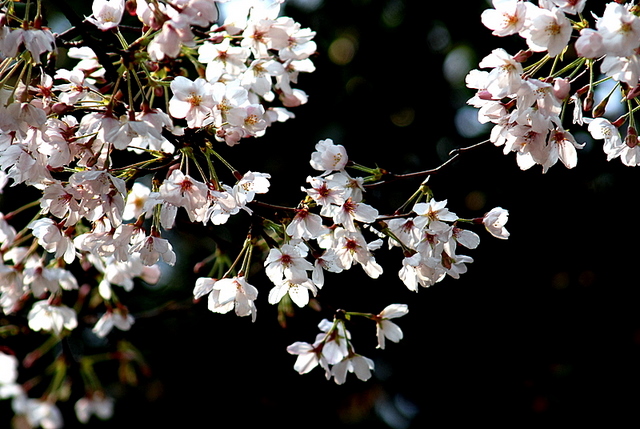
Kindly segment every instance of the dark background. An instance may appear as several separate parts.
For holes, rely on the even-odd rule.
[[[212,241],[195,233],[174,231],[179,261],[175,271],[160,288],[147,289],[141,284],[126,300],[139,317],[126,337],[144,353],[151,372],[135,387],[107,384],[109,391],[118,398],[114,417],[105,423],[92,418],[91,427],[242,427],[270,424],[292,427],[406,428],[449,427],[471,423],[515,427],[545,427],[602,420],[614,425],[628,416],[637,420],[640,329],[637,278],[637,171],[616,161],[607,162],[598,142],[578,133],[586,144],[573,171],[559,164],[543,175],[539,168],[521,172],[513,158],[490,144],[466,153],[428,181],[438,200],[448,199],[449,208],[461,217],[480,216],[496,205],[510,210],[509,241],[497,240],[476,227],[482,241],[478,249],[466,252],[475,259],[459,280],[449,278],[417,293],[409,292],[397,276],[401,260],[399,252],[382,250],[375,254],[386,271],[378,280],[369,279],[358,266],[340,275],[330,276],[318,297],[323,309],[317,312],[307,308],[297,311],[285,330],[278,326],[275,307],[265,301],[271,286],[264,275],[255,275],[251,281],[260,290],[257,321],[209,312],[205,303],[189,304],[196,276],[191,266],[211,251]],[[525,45],[517,39],[496,39],[480,22],[480,12],[489,5],[483,1],[452,2],[437,10],[432,2],[392,0],[325,0],[312,9],[290,0],[283,12],[317,32],[316,73],[300,76],[299,87],[309,94],[309,103],[295,110],[296,119],[270,128],[266,136],[223,151],[235,166],[273,174],[272,186],[264,201],[290,205],[299,200],[306,176],[315,173],[307,163],[316,141],[327,138],[344,145],[353,161],[402,173],[435,168],[447,159],[450,149],[469,146],[487,138],[455,123],[471,92],[442,65],[464,52],[470,68],[499,45],[514,53]],[[318,369],[299,376],[285,347],[295,341],[313,341],[317,323],[336,309],[377,312],[393,301],[409,304],[410,313],[397,321],[406,336],[399,344],[388,343],[385,351],[376,350],[373,326],[358,320],[351,327],[356,350],[376,362],[373,379],[363,383],[350,373],[344,386],[337,386]],[[382,212],[390,212],[404,202],[421,183],[419,179],[376,188],[366,198]],[[346,63],[334,62],[330,45],[342,37],[355,45],[354,57]],[[148,318],[146,310],[169,300],[177,304]],[[244,229],[228,229],[230,244],[243,239]],[[462,62],[452,67],[463,78],[467,70]],[[60,407],[67,413],[72,412],[72,401]],[[105,364],[106,377],[117,369]],[[70,413],[65,420],[73,427],[74,418]]]

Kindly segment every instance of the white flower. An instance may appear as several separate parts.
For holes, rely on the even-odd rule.
[[[326,232],[326,228],[323,224],[322,217],[309,211],[307,207],[301,209],[297,209],[294,217],[286,228],[286,233],[295,239],[315,239]]]
[[[442,263],[446,271],[446,274],[456,279],[460,278],[460,275],[466,273],[468,269],[466,265],[467,263],[471,263],[474,261],[471,257],[464,255],[457,255],[451,250],[447,251],[443,251],[441,257],[442,255]],[[445,249],[449,246],[445,242]]]
[[[469,249],[476,249],[480,242],[480,238],[475,232],[468,230],[463,229],[456,227],[452,227],[452,236],[455,240],[458,243]]]
[[[382,309],[384,310],[375,317],[377,333],[378,344],[377,348],[384,349],[385,347],[385,338],[386,338],[394,342],[400,341],[403,337],[403,332],[397,325],[389,320],[390,319],[397,318],[406,315],[408,312],[408,306],[405,304],[392,304]]]
[[[145,212],[145,205],[151,193],[150,188],[141,182],[135,182],[132,187],[127,197],[123,212],[122,218],[127,220],[136,219]],[[147,217],[151,217],[151,213],[147,213]]]
[[[213,224],[217,225],[226,223],[230,216],[238,213],[241,208],[247,210],[247,208],[240,205],[236,197],[234,189],[223,184],[223,190],[219,191],[211,191],[211,193],[213,200],[205,214],[205,221],[210,220]]]
[[[77,327],[77,319],[75,311],[73,309],[63,305],[52,305],[46,300],[42,300],[34,303],[28,314],[28,324],[31,329],[35,331],[42,331],[52,332],[57,335],[61,333],[63,329],[72,330]]]
[[[281,75],[285,72],[283,65],[277,61],[265,58],[259,58],[252,61],[249,67],[242,74],[240,78],[242,84],[246,89],[255,93],[263,97],[270,97],[274,77]]]
[[[327,240],[320,246],[326,246],[327,249],[331,248],[335,249],[338,263],[341,269],[346,270],[357,263],[361,265],[366,274],[373,278],[377,278],[382,274],[383,269],[376,261],[372,251],[378,248],[382,245],[382,240],[378,239],[368,244],[363,235],[358,231],[349,231],[343,228],[338,228],[333,235],[333,244],[329,244]]]
[[[504,226],[508,220],[509,212],[501,207],[495,207],[485,214],[482,221],[488,231],[494,236],[498,238],[505,239],[509,238],[509,233]]]
[[[566,47],[570,39],[572,32],[572,24],[560,8],[554,8],[550,10],[538,7],[530,3],[526,2],[529,10],[527,12],[527,25],[519,34],[525,38],[529,48],[536,52],[547,51],[550,57],[554,57],[560,54]]]
[[[5,352],[0,351],[0,390],[3,385],[8,385],[13,384],[16,382],[18,375],[18,362],[17,358],[13,355],[4,353]],[[2,399],[2,395],[0,395],[0,399]]]
[[[621,57],[610,55],[605,56],[600,66],[600,69],[603,73],[617,81],[628,83],[631,87],[635,87],[640,79],[640,56],[635,54],[625,57]]]
[[[493,0],[493,5],[495,9],[487,9],[482,12],[481,17],[481,21],[486,27],[492,30],[492,34],[496,36],[502,37],[518,33],[523,27],[525,20],[526,9],[524,3],[519,0]]]
[[[76,254],[72,239],[67,234],[62,231],[61,225],[56,224],[51,218],[42,218],[29,223],[28,228],[32,230],[33,235],[38,238],[38,243],[47,251],[55,254],[56,258],[63,258],[65,262],[70,263],[74,261]]]
[[[125,0],[94,0],[92,6],[93,15],[87,18],[87,20],[97,26],[99,29],[105,31],[117,27],[121,21],[125,6]]]
[[[253,201],[255,194],[264,194],[268,192],[270,185],[269,179],[272,177],[269,174],[249,171],[243,175],[243,176],[234,186],[235,194],[239,204],[243,206],[249,202]]]
[[[600,117],[587,121],[588,125],[587,129],[593,138],[599,140],[604,140],[603,149],[607,157],[608,161],[617,157],[621,152],[625,145],[625,144],[617,128],[607,119],[602,117]]]
[[[426,227],[434,231],[440,231],[448,229],[450,226],[446,222],[453,222],[459,219],[455,213],[449,211],[447,207],[447,200],[437,201],[435,199],[431,199],[428,203],[416,203],[413,208],[413,212],[419,215],[414,221],[417,226],[422,228]]]
[[[328,363],[322,352],[322,342],[311,344],[304,342],[295,342],[287,347],[287,352],[293,355],[299,355],[294,364],[294,369],[300,374],[304,374],[309,372],[317,366],[319,365],[324,368],[326,373],[330,372]]]
[[[606,54],[602,36],[598,31],[590,28],[585,28],[580,31],[580,34],[574,45],[577,53],[579,56],[587,58],[598,58]]]
[[[4,53],[5,57],[15,57],[20,46],[24,44],[24,47],[31,52],[34,61],[38,64],[40,63],[40,55],[46,52],[52,52],[55,48],[55,38],[49,29],[24,29],[20,27],[11,29],[11,31],[5,34],[3,38],[5,40],[0,39],[0,50]]]
[[[640,165],[640,146],[638,146],[638,142],[636,137],[635,142],[633,142],[625,145],[622,150],[620,154],[620,158],[623,164],[627,166],[636,166]]]
[[[189,176],[184,174],[180,169],[176,169],[171,172],[169,177],[160,185],[159,190],[160,198],[171,205],[178,207],[183,207],[187,212],[189,218],[192,222],[204,220],[207,208],[208,196],[209,189],[205,183],[196,180]]]
[[[348,157],[344,146],[334,144],[332,139],[326,139],[318,142],[315,147],[316,151],[312,153],[310,163],[313,168],[320,171],[323,171],[322,176],[326,175],[333,171],[338,171],[344,169],[348,161]]]
[[[163,22],[160,33],[155,36],[149,44],[147,50],[152,60],[157,61],[161,60],[166,57],[175,58],[179,54],[183,44],[192,44],[194,37],[188,18],[178,12],[172,7],[161,8],[159,5],[165,6],[165,3],[155,2],[155,10],[165,11],[171,18]],[[143,9],[142,16],[146,11],[150,11],[146,1],[137,2],[137,12]],[[152,25],[157,25],[157,22],[152,22]],[[155,13],[151,12],[152,16]]]
[[[346,328],[344,323],[340,321],[332,322],[327,319],[323,319],[318,326],[321,332],[316,338],[316,343],[321,342],[323,343],[322,352],[328,363],[332,365],[341,361],[348,356],[350,344],[351,334]]]
[[[331,370],[331,374],[334,378],[335,384],[342,384],[346,381],[346,377],[348,372],[354,373],[361,381],[367,381],[371,376],[371,372],[374,368],[374,364],[372,360],[361,355],[353,354],[333,366]]]
[[[170,265],[174,265],[176,261],[176,256],[171,245],[168,240],[152,235],[151,235],[130,248],[130,253],[139,253],[140,260],[144,265],[149,266],[153,265],[161,259],[166,263]]]
[[[104,337],[115,327],[123,331],[128,331],[135,321],[134,317],[128,312],[125,312],[117,309],[115,310],[105,312],[97,321],[92,330],[98,337]]]
[[[34,428],[40,427],[44,429],[55,429],[62,428],[64,425],[62,414],[58,407],[53,403],[49,401],[22,396],[16,398],[12,403],[13,411],[17,414],[25,416],[29,427]]]
[[[308,279],[304,281],[297,283],[285,279],[280,283],[275,285],[270,291],[268,297],[268,302],[271,304],[278,304],[284,296],[288,294],[291,299],[297,306],[302,307],[306,306],[310,300],[309,292],[310,292],[315,296],[317,292],[316,286]]]
[[[378,210],[364,203],[358,203],[349,198],[340,206],[336,206],[333,210],[333,219],[336,224],[341,224],[346,229],[350,231],[356,231],[357,228],[354,222],[355,221],[366,223],[374,222],[378,216]]]
[[[198,59],[201,63],[206,64],[206,77],[209,82],[217,82],[225,73],[235,77],[245,71],[247,67],[246,62],[250,55],[250,49],[231,45],[231,38],[225,38],[219,43],[204,42],[198,49]]]
[[[330,184],[326,179],[319,177],[308,177],[307,182],[311,184],[311,188],[309,189],[302,188],[311,198],[325,210],[329,210],[332,205],[342,205],[346,199],[345,195],[346,193],[344,188],[336,186],[332,183]],[[327,212],[321,211],[321,214],[325,214]]]
[[[212,110],[215,104],[212,94],[212,87],[204,78],[197,78],[194,82],[183,76],[176,76],[170,85],[173,95],[169,102],[169,114],[175,118],[186,119],[189,128],[201,127],[211,120]]]
[[[577,164],[577,148],[582,148],[585,144],[578,144],[572,134],[565,130],[559,128],[550,132],[547,147],[549,150],[549,157],[546,163],[543,163],[543,173],[550,166],[554,164],[558,159],[568,168],[574,168]]]
[[[77,417],[80,422],[85,424],[88,423],[92,415],[96,415],[99,419],[104,420],[111,418],[113,414],[115,400],[101,392],[96,392],[89,396],[81,398],[75,403],[74,408]]]
[[[279,285],[285,280],[295,283],[302,283],[308,280],[307,271],[313,270],[313,265],[303,257],[306,255],[300,247],[289,244],[285,244],[278,248],[272,248],[269,253],[264,263],[266,273],[269,278],[274,284]]]
[[[344,198],[346,199],[350,198],[355,202],[362,202],[364,191],[364,177],[350,177],[343,169],[342,171],[336,172],[326,177],[327,182],[331,188],[337,188],[345,190]]]
[[[521,76],[523,72],[522,65],[517,61],[502,48],[497,48],[479,62],[479,67],[484,68],[492,68],[486,79],[486,89],[495,99],[499,99],[509,95],[515,94],[523,83]]]
[[[224,314],[235,308],[236,315],[241,317],[251,315],[254,323],[256,319],[257,311],[254,302],[258,294],[258,290],[253,286],[247,282],[244,276],[237,276],[239,277],[226,278],[216,281],[211,284],[211,291],[209,294],[208,307],[210,311]],[[200,286],[204,286],[201,282]]]
[[[598,32],[602,37],[602,43],[607,54],[608,55],[625,57],[631,56],[640,44],[640,19],[624,5],[613,2],[609,2],[606,6],[602,17],[596,21],[596,27]]]
[[[195,285],[193,290],[194,300],[198,300],[204,296],[208,294],[213,290],[213,286],[217,280],[210,277],[201,277],[196,280]]]
[[[402,259],[402,268],[398,271],[398,276],[409,290],[414,292],[418,292],[418,286],[428,287],[442,280],[446,275],[445,269],[437,259],[433,257],[428,257],[419,252],[413,255]]]
[[[565,13],[574,14],[582,12],[586,4],[586,0],[552,0],[555,5],[562,9]]]
[[[316,257],[312,274],[312,281],[318,288],[322,288],[324,284],[324,270],[331,272],[338,273],[343,270],[337,259],[337,255],[334,249],[330,248],[325,250],[320,256]]]

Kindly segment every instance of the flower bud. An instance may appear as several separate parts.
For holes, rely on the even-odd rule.
[[[571,87],[569,80],[564,78],[556,78],[553,83],[553,92],[556,97],[560,100],[565,100],[569,95]]]
[[[637,131],[634,127],[630,126],[629,128],[628,126],[627,134],[625,138],[625,143],[628,147],[632,148],[638,145],[638,136]]]
[[[593,110],[592,114],[594,118],[600,117],[604,114],[606,109],[606,105],[608,104],[609,98],[610,97],[606,97],[598,103]]]
[[[611,124],[617,128],[621,127],[626,121],[627,118],[626,115],[623,115],[621,116],[611,123]]]
[[[593,107],[594,102],[594,98],[593,91],[589,89],[583,103],[583,110],[586,111],[590,111]]]
[[[514,56],[514,60],[521,63],[526,62],[533,54],[534,53],[530,50],[521,50]]]
[[[626,99],[629,100],[633,99],[640,95],[640,85],[638,85],[628,91],[625,96]]]
[[[127,0],[125,3],[125,9],[129,15],[134,16],[136,16],[137,7],[137,3],[136,0]]]

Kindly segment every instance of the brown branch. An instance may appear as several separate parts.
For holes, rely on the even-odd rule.
[[[364,185],[364,187],[371,188],[394,182],[399,180],[423,177],[439,173],[443,169],[452,163],[463,153],[474,149],[490,141],[488,139],[467,147],[457,148],[449,152],[450,158],[436,168],[417,172],[402,174],[387,173],[383,176],[383,180]]]

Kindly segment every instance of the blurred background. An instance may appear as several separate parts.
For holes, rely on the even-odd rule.
[[[196,233],[174,231],[179,262],[158,287],[138,286],[125,300],[138,319],[126,337],[145,355],[150,372],[134,387],[123,387],[114,380],[106,386],[117,399],[114,417],[105,423],[93,418],[90,427],[248,427],[273,423],[287,427],[407,428],[448,427],[475,422],[514,427],[538,427],[606,418],[611,423],[636,414],[640,397],[638,284],[636,273],[637,170],[607,160],[598,142],[577,131],[578,140],[586,144],[573,171],[559,164],[543,175],[538,167],[521,172],[514,159],[490,144],[466,153],[428,181],[437,200],[447,199],[449,208],[461,217],[478,217],[497,205],[510,211],[509,240],[498,240],[476,228],[482,239],[478,249],[465,252],[475,260],[458,281],[450,278],[414,294],[397,277],[401,259],[398,252],[382,250],[375,255],[386,271],[378,280],[369,279],[359,267],[328,278],[319,296],[321,310],[299,309],[284,330],[278,323],[276,309],[265,300],[271,286],[264,275],[255,275],[252,282],[260,291],[257,321],[209,312],[204,302],[192,304],[193,265],[213,251],[213,240]],[[480,12],[491,5],[486,1],[449,2],[438,8],[431,2],[403,0],[287,0],[282,12],[317,32],[316,72],[300,76],[298,87],[308,93],[309,103],[295,110],[295,120],[273,126],[264,137],[224,151],[233,165],[273,174],[272,186],[264,201],[290,205],[302,196],[300,188],[312,171],[307,162],[318,140],[329,138],[345,146],[352,160],[402,174],[436,167],[449,158],[449,151],[486,140],[488,130],[476,122],[476,110],[465,104],[472,94],[464,85],[464,77],[492,48],[503,47],[513,54],[525,46],[519,39],[497,39],[480,23]],[[399,344],[389,343],[384,351],[377,350],[373,326],[356,320],[351,329],[357,351],[374,360],[377,369],[366,384],[350,374],[342,387],[326,380],[320,369],[301,376],[292,369],[295,359],[284,348],[295,341],[313,341],[321,318],[331,318],[337,308],[375,313],[394,302],[409,304],[409,314],[396,321],[406,335]],[[366,199],[382,212],[392,212],[417,189],[418,179],[375,188]],[[230,247],[243,238],[244,230],[230,227],[224,233]],[[61,405],[70,428],[75,425],[71,403]],[[117,367],[105,364],[105,374],[117,372]]]

